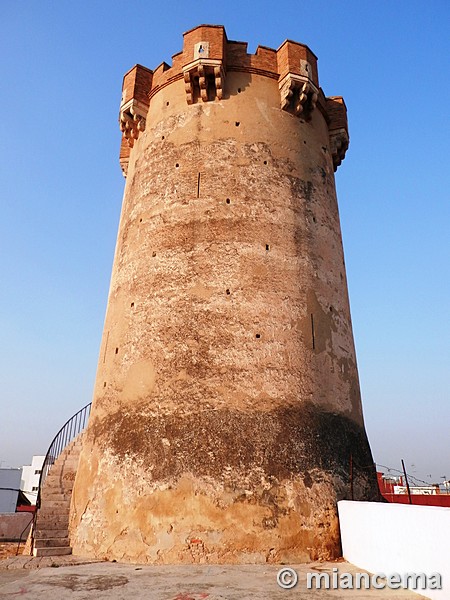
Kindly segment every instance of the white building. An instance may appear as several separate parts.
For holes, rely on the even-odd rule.
[[[33,505],[36,504],[37,494],[39,486],[39,481],[45,456],[32,456],[32,465],[23,466],[22,471],[22,479],[20,488]]]

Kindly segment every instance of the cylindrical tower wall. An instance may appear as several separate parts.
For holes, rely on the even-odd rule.
[[[350,495],[350,456],[354,465],[354,498],[371,498],[375,491],[371,455],[363,424],[333,171],[333,151],[326,112],[315,109],[305,120],[280,108],[280,86],[275,77],[236,69],[227,72],[222,100],[186,102],[186,80],[177,78],[151,95],[145,126],[131,149],[92,411],[72,499],[72,541],[75,553],[144,562],[250,562],[302,560],[336,557],[339,551],[336,500]]]

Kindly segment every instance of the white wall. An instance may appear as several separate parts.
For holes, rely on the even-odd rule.
[[[434,600],[450,600],[450,508],[407,505],[402,504],[340,501],[338,505],[343,553],[344,558],[358,567],[373,573],[424,573],[428,576],[437,572],[442,575],[443,590],[413,590]]]
[[[21,489],[25,494],[32,504],[36,504],[37,494],[37,488],[39,484],[40,473],[45,457],[46,456],[36,455],[38,456],[33,456],[31,465],[24,466],[22,469],[22,474]]]

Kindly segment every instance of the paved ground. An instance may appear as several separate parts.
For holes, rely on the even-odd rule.
[[[252,565],[230,566],[211,565],[175,566],[145,566],[103,562],[91,563],[72,557],[63,557],[31,560],[28,556],[0,561],[0,599],[47,600],[107,600],[295,600],[321,599],[326,600],[420,600],[421,596],[411,592],[390,590],[307,590],[306,585],[306,573],[316,571],[332,573],[332,568],[338,568],[340,574],[360,572],[361,570],[345,562],[304,564],[294,566],[298,574],[298,583],[294,589],[282,589],[277,583],[277,574],[282,567],[275,565]]]

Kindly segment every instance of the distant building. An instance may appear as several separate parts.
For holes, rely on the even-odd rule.
[[[22,473],[22,469],[14,468],[0,468],[0,514],[9,513],[15,513],[16,511]]]
[[[450,507],[450,495],[448,487],[444,482],[442,491],[439,484],[434,484],[427,486],[423,486],[409,485],[409,495],[406,482],[402,476],[395,476],[378,472],[377,475],[379,488],[380,492],[384,499],[391,503],[410,504],[432,506]]]
[[[29,499],[32,505],[36,504],[37,495],[39,487],[39,481],[45,456],[37,455],[39,456],[33,456],[31,465],[23,466],[22,471],[22,479],[20,485],[20,489],[24,492],[25,496]]]

